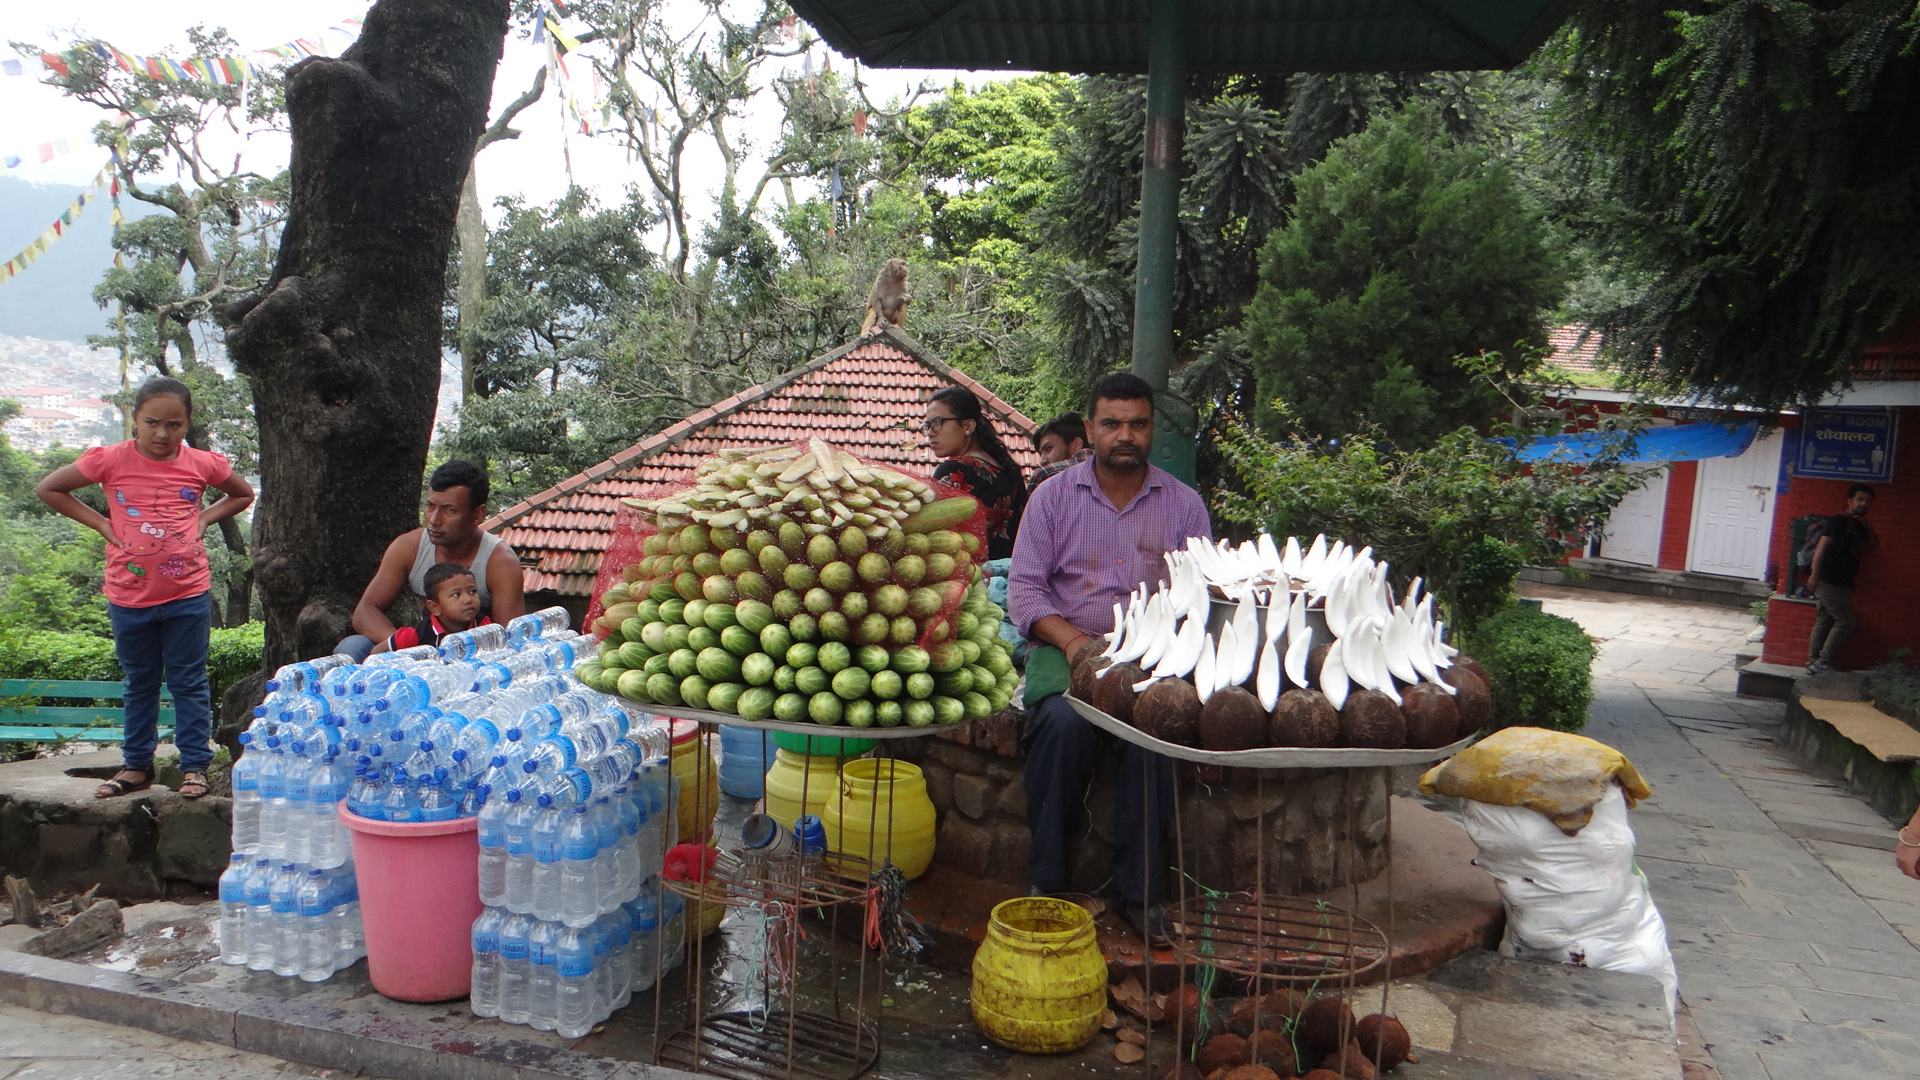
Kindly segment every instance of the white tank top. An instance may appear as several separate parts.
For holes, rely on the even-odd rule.
[[[474,571],[481,609],[491,615],[491,598],[487,580],[486,569],[491,555],[501,541],[497,535],[482,532],[479,547],[472,563],[467,565]],[[426,598],[425,578],[428,570],[439,561],[434,544],[422,528],[415,561],[409,575],[409,584],[418,597]]]

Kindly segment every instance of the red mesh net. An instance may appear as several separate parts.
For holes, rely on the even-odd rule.
[[[624,505],[617,514],[612,542],[602,560],[586,622],[593,627],[606,613],[607,590],[625,582],[634,601],[668,596],[714,603],[762,602],[802,640],[878,644],[892,651],[912,644],[931,651],[957,637],[956,618],[985,558],[987,514],[967,492],[924,476],[828,447],[838,468],[818,470],[819,439],[792,444],[800,456],[787,461],[757,460],[765,451],[730,460],[723,452],[702,464],[691,482],[657,488],[647,500],[651,512]],[[896,527],[869,510],[909,517],[940,503],[929,517]],[[914,503],[897,498],[905,486],[895,476],[932,493]],[[802,474],[803,458],[812,454],[816,468]],[[943,502],[966,498],[971,507]],[[863,481],[861,469],[877,478]]]

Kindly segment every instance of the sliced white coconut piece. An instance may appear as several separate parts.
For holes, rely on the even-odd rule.
[[[1167,602],[1167,594],[1157,592],[1148,604],[1155,613],[1151,637],[1146,643],[1138,662],[1142,668],[1150,670],[1155,666],[1174,638],[1175,624],[1178,614],[1172,610]]]
[[[1303,556],[1297,536],[1288,536],[1281,557],[1282,568],[1289,577],[1298,579],[1303,577]]]
[[[1280,571],[1284,570],[1284,563],[1283,556],[1277,548],[1270,533],[1261,532],[1256,540],[1257,552],[1262,570]]]
[[[1191,672],[1198,657],[1200,639],[1205,636],[1205,621],[1189,616],[1181,622],[1181,627],[1152,673],[1156,678],[1184,676]]]
[[[1401,606],[1411,611],[1415,607],[1420,595],[1420,590],[1423,583],[1423,577],[1415,576],[1409,584]]]
[[[1115,664],[1138,660],[1146,651],[1156,633],[1160,609],[1156,594],[1141,605],[1139,612],[1129,617],[1130,628],[1126,642],[1114,655]]]
[[[1261,641],[1261,650],[1256,673],[1256,690],[1263,709],[1270,712],[1275,708],[1282,690],[1283,681],[1281,671],[1281,649],[1271,637]]]
[[[1289,681],[1297,687],[1306,688],[1308,684],[1307,666],[1313,643],[1313,628],[1303,626],[1299,631],[1290,633],[1283,663],[1285,673]]]
[[[1345,640],[1336,640],[1329,649],[1321,670],[1319,688],[1336,710],[1343,707],[1349,692],[1349,683],[1342,654]]]
[[[1105,636],[1109,646],[1100,655],[1105,658],[1111,658],[1119,647],[1123,639],[1126,626],[1125,618],[1126,610],[1117,600],[1113,605],[1113,630]]]
[[[1377,635],[1373,632],[1371,620],[1364,617],[1355,618],[1348,626],[1346,633],[1340,635],[1337,640],[1343,660],[1343,669],[1348,679],[1356,685],[1365,689],[1378,689],[1371,653],[1378,645]]]
[[[1397,609],[1388,621],[1383,635],[1384,661],[1390,674],[1402,682],[1411,684],[1419,680],[1420,674],[1412,660],[1412,655],[1417,648],[1416,633],[1411,619],[1405,609]]]
[[[1203,642],[1194,671],[1194,683],[1199,700],[1204,704],[1213,693],[1216,656],[1213,638],[1210,634],[1203,636]]]
[[[1304,579],[1311,581],[1319,577],[1323,569],[1327,554],[1327,544],[1324,534],[1318,534],[1312,542],[1307,552],[1302,558],[1300,576]]]
[[[1450,658],[1459,654],[1460,650],[1447,643],[1445,639],[1445,630],[1447,624],[1443,621],[1435,622],[1434,639],[1438,653],[1441,658],[1439,666],[1444,668],[1452,666]]]
[[[1238,684],[1232,677],[1237,666],[1237,658],[1240,645],[1235,626],[1230,621],[1222,630],[1216,642],[1213,676],[1214,691]]]
[[[1133,692],[1137,694],[1142,692],[1157,682],[1162,680],[1165,677],[1154,674],[1132,685]]]

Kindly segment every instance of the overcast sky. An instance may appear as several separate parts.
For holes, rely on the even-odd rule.
[[[320,38],[336,53],[347,44],[341,35],[317,33],[331,24],[365,15],[365,0],[288,0],[270,5],[254,0],[186,0],[177,4],[152,0],[94,0],[78,8],[31,7],[48,15],[28,14],[29,4],[10,4],[11,13],[0,21],[7,39],[45,45],[98,37],[134,54],[155,53],[173,45],[172,56],[185,56],[185,28],[195,23],[225,28],[244,49],[268,48],[299,37]],[[498,195],[516,194],[538,204],[565,193],[569,158],[575,180],[607,199],[641,176],[610,137],[564,136],[558,97],[550,88],[543,99],[521,115],[515,126],[525,132],[518,141],[491,146],[479,160],[479,182],[484,203],[490,208]],[[73,138],[77,152],[44,166],[30,164],[13,174],[32,182],[86,184],[106,162],[96,147],[81,147],[87,130],[102,117],[97,109],[69,100],[30,77],[0,77],[0,156],[29,152],[42,143],[62,137]],[[494,112],[525,90],[543,61],[542,51],[516,32],[511,34],[494,85]],[[269,133],[233,140],[223,153],[244,153],[248,167],[267,174],[285,166],[287,149],[284,137]],[[951,72],[872,71],[864,74],[876,102],[902,94],[924,78],[943,86],[957,75]],[[776,134],[777,120],[762,115],[745,126],[745,133],[761,147]],[[825,44],[814,45],[816,66],[828,56]],[[959,73],[970,84],[992,76]],[[836,55],[830,59],[837,70],[851,65]],[[714,185],[695,182],[692,190],[710,190]],[[798,70],[801,59],[782,62]],[[575,90],[585,103],[586,90]]]

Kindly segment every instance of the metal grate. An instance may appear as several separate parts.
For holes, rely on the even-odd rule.
[[[1166,918],[1173,951],[1183,959],[1270,981],[1289,982],[1358,978],[1384,963],[1390,950],[1386,938],[1373,923],[1333,905],[1290,897],[1273,898],[1237,894],[1221,897],[1191,897],[1168,909]]]
[[[779,903],[805,910],[867,900],[876,867],[866,859],[830,852],[741,859],[736,853],[723,852],[704,884],[662,878],[665,887],[690,901],[742,907]]]
[[[670,1036],[660,1049],[658,1062],[689,1072],[741,1080],[851,1080],[872,1068],[878,1055],[878,1036],[872,1025],[838,1020],[808,1012],[775,1011],[763,1014],[738,1011],[708,1017],[696,1027],[683,1029]]]

